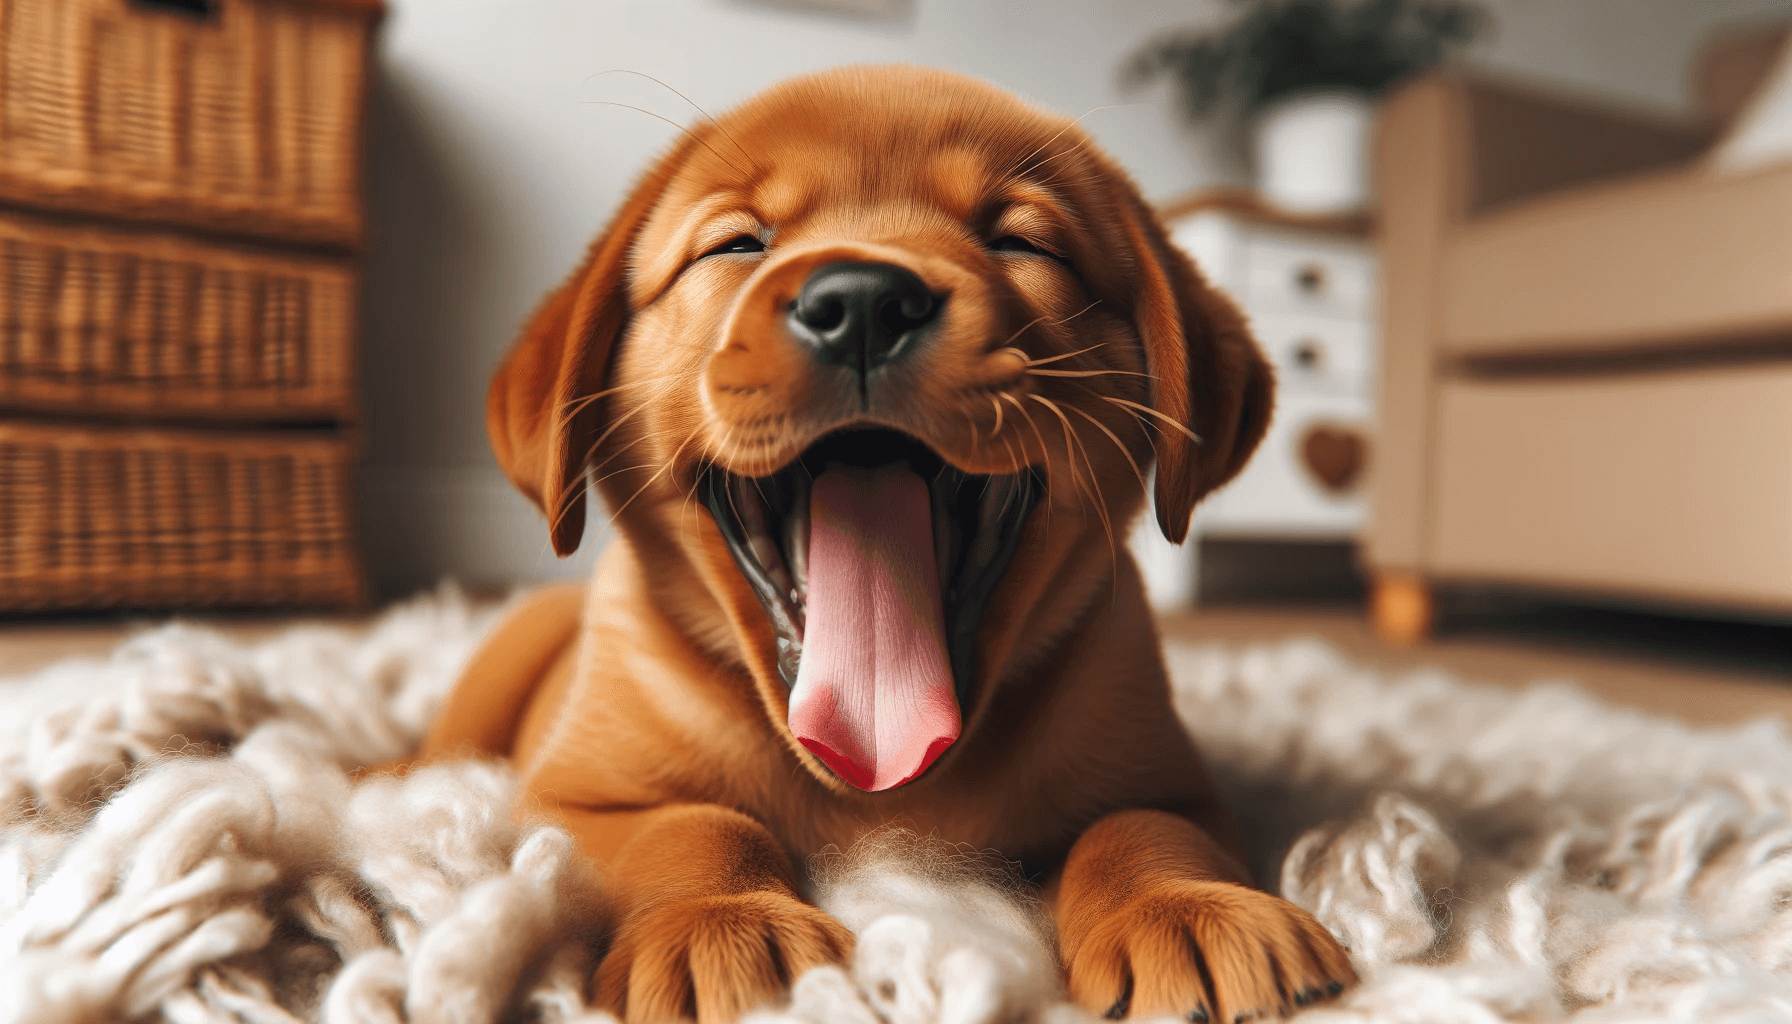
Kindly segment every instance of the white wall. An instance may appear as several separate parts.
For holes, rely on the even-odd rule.
[[[1215,17],[1229,6],[1216,0],[1035,1],[919,0],[897,17],[871,21],[793,11],[746,0],[390,0],[374,85],[369,175],[372,238],[366,260],[363,327],[366,439],[360,522],[369,566],[382,593],[398,594],[449,575],[482,582],[588,574],[593,538],[572,559],[555,561],[538,514],[504,482],[486,447],[481,410],[487,376],[534,303],[569,271],[632,177],[677,131],[649,115],[593,101],[627,102],[683,122],[694,114],[678,96],[618,69],[650,73],[715,112],[795,72],[850,62],[907,61],[951,68],[994,81],[1048,107],[1076,115],[1109,103],[1144,105],[1092,112],[1083,124],[1133,173],[1148,196],[1161,197],[1240,175],[1221,145],[1180,128],[1162,92],[1123,94],[1114,73],[1125,54],[1156,29]],[[1477,59],[1516,72],[1639,102],[1678,106],[1688,56],[1699,31],[1714,21],[1792,9],[1784,0],[1494,0],[1498,34],[1476,50]]]

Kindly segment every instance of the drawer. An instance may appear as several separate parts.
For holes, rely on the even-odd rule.
[[[279,242],[355,246],[361,238],[360,155],[370,36],[379,10],[374,3],[295,3],[264,0],[7,0],[0,11],[0,200],[19,205],[254,236]]]
[[[1203,536],[1344,538],[1354,536],[1365,521],[1367,468],[1371,454],[1371,411],[1366,401],[1356,396],[1286,394],[1280,398],[1268,434],[1240,476],[1214,494],[1196,510],[1196,528]],[[1330,475],[1330,485],[1321,476]]]
[[[355,443],[340,432],[214,430],[77,427],[64,423],[0,419],[0,611],[219,606],[353,606],[365,593],[352,525]]]
[[[1247,240],[1244,257],[1247,304],[1256,309],[1288,311],[1357,318],[1372,313],[1375,305],[1376,273],[1374,257],[1362,246],[1279,235],[1264,234]]]
[[[1252,318],[1253,333],[1275,367],[1281,392],[1300,391],[1337,394],[1367,394],[1372,387],[1374,359],[1372,331],[1364,322],[1299,314],[1265,313]]]
[[[0,211],[0,407],[71,415],[226,419],[264,422],[351,419],[355,411],[356,277],[350,259],[226,244],[175,232],[72,223]]]

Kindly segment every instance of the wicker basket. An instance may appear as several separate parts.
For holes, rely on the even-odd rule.
[[[0,199],[41,207],[157,221],[294,242],[355,246],[361,236],[358,165],[368,40],[378,3],[351,0],[0,0]]]
[[[0,610],[118,607],[148,608],[210,605],[339,606],[359,603],[365,594],[351,530],[351,443],[337,435],[83,428],[0,420]]]
[[[355,273],[351,261],[226,246],[168,234],[56,223],[0,211],[0,407],[72,413],[176,417],[202,416],[265,421],[315,421],[354,417]]]

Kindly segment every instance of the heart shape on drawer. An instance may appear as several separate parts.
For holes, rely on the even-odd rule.
[[[1301,459],[1305,467],[1326,491],[1335,495],[1347,494],[1360,480],[1368,459],[1368,442],[1360,430],[1348,426],[1316,424],[1307,428],[1300,445]]]

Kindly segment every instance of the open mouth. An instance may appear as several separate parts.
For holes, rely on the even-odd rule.
[[[777,635],[779,673],[791,687],[790,726],[801,742],[846,781],[865,791],[894,788],[920,775],[958,735],[959,711],[973,677],[976,632],[982,613],[1012,555],[1043,483],[1033,470],[990,476],[961,473],[920,442],[895,430],[855,429],[828,434],[786,467],[766,477],[742,477],[711,466],[703,482],[704,497],[739,567],[768,613]]]

